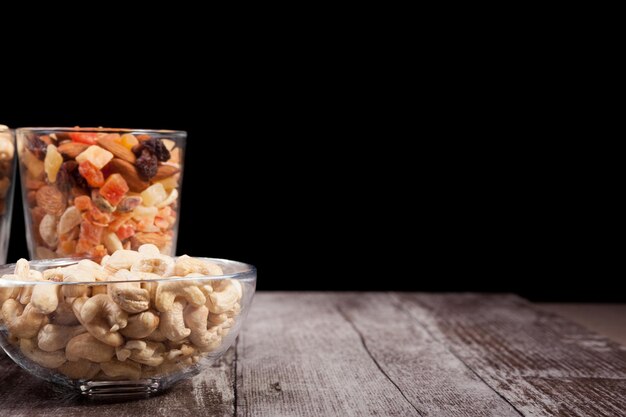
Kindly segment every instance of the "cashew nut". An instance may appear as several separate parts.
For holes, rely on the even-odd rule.
[[[109,361],[115,355],[115,348],[100,341],[90,334],[88,333],[83,333],[70,339],[65,349],[65,355],[69,361],[77,361],[81,359],[86,359],[92,362],[100,363]]]
[[[105,375],[114,378],[126,379],[131,380],[135,380],[140,379],[141,375],[141,364],[128,361],[122,362],[114,358],[113,360],[106,362],[101,363],[100,366]]]
[[[65,326],[70,326],[80,324],[76,316],[73,311],[71,303],[65,302],[61,302],[58,306],[55,312],[51,315],[51,319],[53,323]]]
[[[200,306],[205,304],[207,299],[200,289],[197,287],[198,283],[195,281],[170,281],[168,282],[160,282],[157,288],[155,296],[155,303],[158,310],[162,312],[165,312],[171,309],[176,297],[181,297],[194,306]]]
[[[100,370],[100,366],[96,363],[91,362],[85,359],[80,359],[77,361],[68,361],[61,365],[57,370],[68,377],[72,379],[91,379],[95,377]]]
[[[33,307],[41,313],[46,314],[52,313],[57,309],[59,302],[59,294],[60,286],[55,284],[47,284],[41,283],[33,287],[31,298],[31,303]]]
[[[223,275],[223,272],[220,266],[212,262],[193,258],[187,255],[183,255],[177,258],[175,266],[175,274],[178,276],[186,276],[192,273],[198,273],[206,276],[207,275],[213,276],[218,275]]]
[[[159,255],[152,255],[148,257],[144,257],[138,260],[131,266],[130,271],[133,272],[144,272],[153,273],[163,277],[167,277],[173,275],[174,269],[174,261],[168,256],[157,254]]]
[[[135,340],[127,342],[124,348],[117,351],[118,359],[125,360],[122,358],[128,358],[136,362],[150,366],[159,366],[164,360],[163,355],[165,351],[165,347],[162,343],[150,342]]]
[[[74,313],[80,322],[94,338],[104,343],[113,347],[121,346],[124,342],[123,337],[116,331],[111,331],[111,329],[120,325],[114,321],[112,324],[103,317],[93,316],[92,321],[88,322],[83,319],[81,312],[88,300],[85,296],[74,300],[72,307]],[[111,307],[114,313],[111,317],[115,320],[117,316],[121,323],[124,323],[124,319],[123,315],[127,314],[117,307],[119,311],[115,310],[115,307]],[[94,310],[97,311],[101,308],[98,305],[97,301],[87,317],[91,317]],[[115,304],[112,299],[110,303]],[[104,297],[109,298],[105,294]],[[99,295],[95,297],[101,297]]]
[[[0,308],[4,302],[10,298],[15,299],[19,296],[22,287],[14,286],[1,286],[2,282],[0,280]],[[2,276],[2,279],[13,280],[17,279],[17,276],[10,274],[12,275],[6,275]]]
[[[22,338],[20,341],[20,349],[24,356],[43,367],[48,368],[56,368],[62,365],[67,360],[63,351],[59,350],[52,352],[47,352],[39,349],[34,341],[28,338]]]
[[[37,344],[40,349],[47,352],[53,352],[64,348],[72,337],[86,332],[86,329],[82,325],[74,326],[63,326],[52,324],[47,324],[42,327],[37,336]]]
[[[141,288],[141,283],[122,282],[118,284],[108,284],[108,293],[113,300],[124,310],[130,313],[136,313],[147,310],[150,304],[150,294],[148,290]],[[109,278],[109,281],[120,281],[137,280],[137,277],[126,270],[118,270],[114,276]]]
[[[160,342],[166,341],[167,337],[165,336],[160,328],[156,328],[151,334],[146,337],[146,340]]]
[[[46,324],[48,320],[47,316],[36,311],[30,304],[24,307],[14,299],[7,299],[2,306],[2,313],[4,321],[10,333],[16,337],[29,339],[35,337],[42,326]]]
[[[207,297],[207,305],[211,313],[220,314],[232,309],[242,296],[242,287],[238,280],[224,280],[226,283],[221,290],[210,293]]]
[[[190,338],[191,342],[197,346],[202,350],[209,349],[214,349],[219,346],[221,339],[216,332],[209,331],[207,327],[207,320],[210,312],[206,306],[194,307],[196,306],[187,306],[184,312],[184,320],[186,325],[191,331]]]
[[[140,246],[139,246],[137,250],[137,252],[143,256],[144,257],[154,257],[160,255],[160,253],[159,249],[156,245],[152,244],[144,244]]]
[[[106,261],[103,259],[102,265],[106,268],[110,269],[114,272],[121,269],[130,269],[133,264],[143,256],[139,253],[131,250],[118,250],[113,253]]]
[[[196,349],[186,344],[182,344],[177,348],[171,349],[167,354],[165,359],[170,362],[175,361],[179,361],[183,359],[196,353]]]
[[[184,302],[178,301],[173,301],[171,308],[161,314],[160,324],[159,328],[165,337],[170,340],[175,341],[181,340],[187,337],[191,334],[191,330],[185,327],[183,313],[185,306]]]
[[[148,336],[156,330],[160,322],[159,316],[152,311],[146,311],[135,315],[129,316],[127,326],[119,332],[125,337],[133,339],[140,339]]]
[[[115,332],[121,328],[126,327],[128,315],[108,296],[103,294],[99,294],[88,299],[83,305],[80,311],[80,318],[87,323],[91,323],[101,316],[105,316],[107,323],[111,326],[109,332]]]

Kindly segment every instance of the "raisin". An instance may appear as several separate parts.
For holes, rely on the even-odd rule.
[[[46,153],[48,145],[42,140],[37,136],[35,136],[31,139],[26,139],[26,148],[30,151],[40,160],[44,160]]]
[[[68,193],[71,189],[73,184],[72,175],[66,164],[68,164],[67,162],[62,164],[57,174],[56,180],[57,188],[64,193]]]
[[[79,173],[78,169],[77,169],[73,171],[72,170],[72,175],[74,183],[75,186],[83,189],[88,190],[89,186],[86,179]]]
[[[137,157],[141,152],[142,154],[144,149],[147,149],[156,157],[158,161],[163,162],[170,160],[170,153],[163,143],[161,139],[157,138],[151,138],[142,142],[135,148]]]
[[[141,152],[140,156],[136,159],[135,166],[139,174],[144,180],[148,180],[155,176],[157,172],[158,166],[157,158],[147,149],[145,147]]]

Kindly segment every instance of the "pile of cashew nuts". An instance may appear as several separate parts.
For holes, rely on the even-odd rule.
[[[22,286],[0,286],[0,329],[6,328],[9,342],[18,348],[25,357],[43,367],[53,369],[72,379],[99,380],[131,380],[158,377],[182,371],[198,362],[202,357],[219,348],[240,313],[243,290],[240,282],[235,279],[214,279],[150,281],[167,277],[205,277],[209,275],[223,275],[220,266],[214,263],[184,255],[175,259],[161,254],[156,246],[147,243],[136,250],[119,250],[103,258],[101,264],[88,260],[82,260],[70,266],[50,269],[41,272],[31,269],[28,262],[22,258],[17,262],[14,274],[0,278],[24,281],[42,281],[34,285]],[[69,284],[88,281],[95,284]]]

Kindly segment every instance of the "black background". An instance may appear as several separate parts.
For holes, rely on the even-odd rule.
[[[543,139],[546,131],[524,117],[512,117],[505,105],[494,92],[495,108],[463,99],[469,94],[454,88],[442,96],[435,94],[424,100],[363,88],[364,78],[356,83],[316,75],[265,78],[241,68],[226,81],[194,78],[184,72],[159,74],[169,82],[144,80],[142,71],[135,68],[123,87],[106,78],[85,83],[35,77],[27,80],[34,94],[16,93],[0,107],[0,122],[12,126],[92,126],[179,129],[188,131],[187,149],[178,253],[229,258],[256,264],[259,271],[259,290],[352,290],[513,291],[535,300],[626,301],[626,294],[618,289],[623,276],[616,267],[622,254],[612,235],[615,204],[606,199],[615,193],[597,177],[600,164],[591,153],[572,155],[573,144]],[[9,261],[26,255],[23,219],[18,188],[13,219]]]

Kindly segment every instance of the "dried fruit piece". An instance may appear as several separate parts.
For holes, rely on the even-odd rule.
[[[164,144],[162,140],[158,138],[151,138],[143,142],[142,141],[137,149],[136,153],[140,153],[143,155],[144,150],[148,149],[150,153],[156,157],[158,161],[163,162],[170,160],[170,152]]]
[[[163,249],[168,242],[171,241],[171,236],[161,233],[145,233],[141,232],[135,234],[131,239],[131,247],[135,250],[140,246],[144,244],[149,243],[153,244],[159,248],[159,249]]]
[[[134,235],[135,233],[135,228],[132,224],[128,223],[126,223],[118,228],[116,232],[116,235],[120,238],[118,239],[124,240]]]
[[[73,255],[76,251],[77,241],[75,240],[66,240],[60,239],[59,245],[57,249],[58,254],[62,256],[66,256]]]
[[[88,213],[82,214],[83,218],[85,218],[98,226],[107,227],[111,220],[111,215],[98,209],[98,207],[93,204]]]
[[[43,240],[39,233],[39,226],[46,213],[44,209],[40,207],[35,207],[30,210],[31,215],[32,229],[36,242],[43,245]]]
[[[43,179],[44,173],[44,163],[36,157],[33,153],[29,152],[23,152],[21,155],[23,164],[28,172],[32,178],[37,179]]]
[[[170,191],[173,189],[178,187],[178,179],[180,175],[176,173],[176,175],[157,181],[163,185],[166,191]]]
[[[178,191],[174,188],[167,197],[167,198],[155,205],[159,208],[163,208],[162,207],[168,206],[176,201],[178,197]]]
[[[99,138],[97,141],[98,145],[99,145],[110,152],[116,157],[124,160],[130,163],[135,163],[136,159],[135,155],[127,148],[123,145],[117,142],[112,138],[108,135],[107,137]]]
[[[181,160],[181,153],[180,148],[175,148],[170,152],[171,156],[168,162],[173,163],[179,164]]]
[[[70,132],[68,135],[72,141],[92,145],[96,143],[97,133],[89,132]]]
[[[67,208],[61,217],[59,221],[58,229],[58,233],[61,235],[65,234],[71,231],[72,229],[80,224],[82,219],[80,212],[76,206],[72,206]]]
[[[129,212],[135,209],[142,202],[142,198],[137,196],[133,196],[131,197],[127,197],[123,199],[117,207],[117,211],[122,213]]]
[[[73,142],[67,142],[59,145],[58,150],[61,154],[67,158],[71,159],[75,159],[78,155],[85,151],[89,146],[89,145],[81,143]]]
[[[158,183],[155,183],[142,192],[141,195],[144,205],[149,207],[157,205],[163,201],[167,198],[167,194],[162,184]]]
[[[127,192],[129,191],[129,187],[123,177],[118,173],[110,175],[104,184],[100,189],[100,194],[110,203],[115,206],[121,202]]]
[[[39,160],[43,160],[45,157],[48,144],[39,137],[36,136],[31,139],[26,141],[25,147]]]
[[[121,141],[120,143],[129,150],[130,150],[139,143],[139,142],[135,136],[131,134],[125,134],[121,136]]]
[[[57,188],[64,193],[69,193],[73,185],[73,176],[68,169],[73,166],[74,170],[76,167],[76,163],[73,161],[70,162],[65,162],[61,165],[59,170],[57,174],[56,181]]]
[[[56,183],[57,175],[63,162],[63,158],[54,145],[48,145],[46,155],[44,162],[44,168],[47,176],[50,183]]]
[[[79,164],[85,161],[91,162],[96,168],[100,169],[103,167],[113,159],[113,154],[100,146],[92,145],[83,152],[76,157],[76,160]]]
[[[109,224],[108,229],[109,231],[113,232],[117,231],[119,227],[131,219],[133,215],[133,213],[127,213],[121,214],[117,212],[113,214],[113,221]]]
[[[158,161],[156,157],[147,149],[143,149],[140,154],[135,163],[138,172],[141,177],[146,180],[149,180],[156,175],[158,168]]]
[[[116,207],[106,200],[103,196],[98,193],[98,192],[99,191],[94,189],[92,193],[92,201],[95,206],[101,211],[107,213],[111,213],[115,211]]]
[[[103,244],[101,244],[94,247],[87,251],[88,256],[97,262],[101,262],[100,261],[103,257],[107,255],[107,251]]]
[[[92,208],[92,204],[91,199],[87,196],[79,196],[74,199],[74,204],[77,209],[82,212],[82,211],[86,211],[91,209]]]
[[[104,183],[104,177],[102,172],[93,164],[89,160],[85,159],[79,165],[78,170],[80,174],[87,182],[91,187],[101,187]]]
[[[44,182],[39,180],[29,179],[27,178],[25,182],[25,187],[29,190],[37,190],[42,187],[46,183]]]
[[[175,147],[176,146],[176,142],[174,140],[168,139],[162,139],[163,144],[164,144],[167,149],[167,150],[171,152]]]
[[[34,207],[36,204],[36,191],[32,190],[27,192],[27,203],[29,207]]]
[[[37,192],[36,197],[37,205],[43,209],[46,213],[59,216],[64,212],[67,202],[65,195],[54,186],[47,185],[40,188]]]
[[[88,221],[83,221],[80,228],[80,233],[78,242],[76,248],[76,253],[87,253],[93,248],[100,243],[101,237],[103,231],[103,227],[95,225]]]
[[[123,160],[118,158],[114,158],[109,164],[108,166],[111,170],[111,172],[115,172],[122,175],[131,191],[136,192],[140,192],[146,189],[150,185],[149,182],[142,180],[139,175],[137,168],[133,165]]]
[[[152,222],[154,218],[157,214],[159,210],[155,207],[148,207],[141,205],[136,207],[133,213],[132,217],[139,221],[147,219],[151,219]]]

